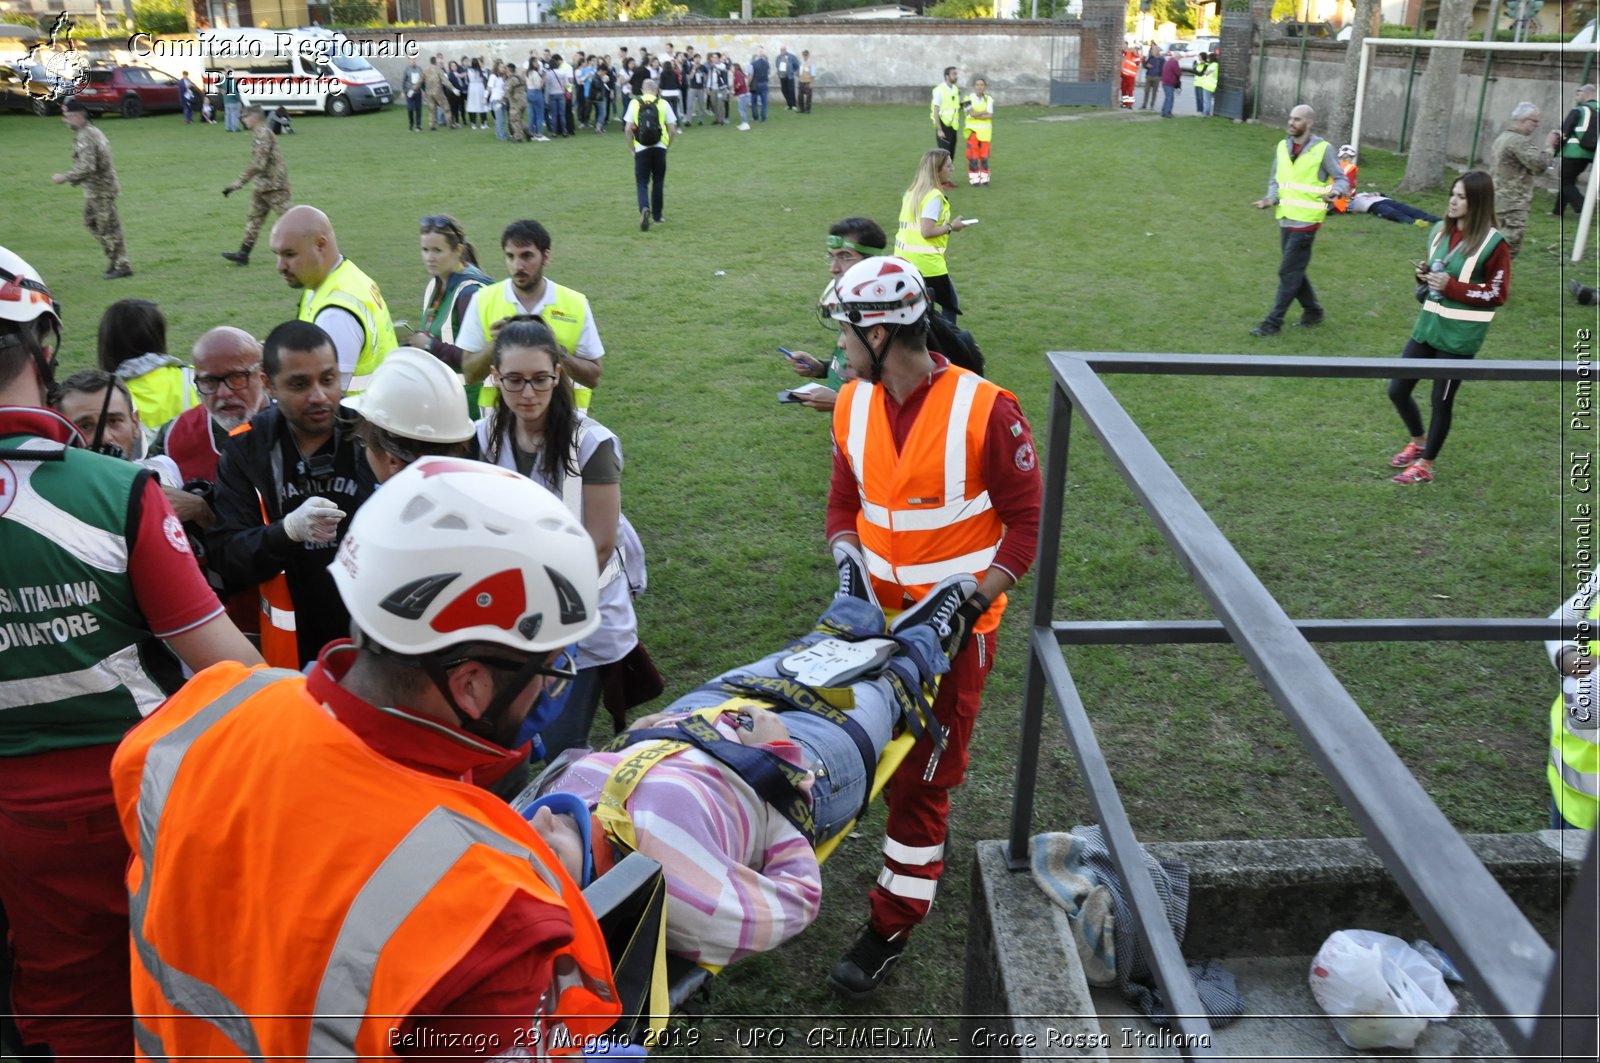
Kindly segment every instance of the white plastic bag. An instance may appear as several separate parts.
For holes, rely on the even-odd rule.
[[[1309,986],[1319,1005],[1328,1013],[1341,1040],[1354,1049],[1389,1047],[1411,1049],[1429,1021],[1443,1022],[1457,1011],[1458,1004],[1439,973],[1420,953],[1398,937],[1364,930],[1343,930],[1333,933],[1324,943],[1311,964]]]

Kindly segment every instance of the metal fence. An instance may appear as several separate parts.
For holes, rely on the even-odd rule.
[[[1311,646],[1312,641],[1481,640],[1569,638],[1577,632],[1545,618],[1291,620],[1105,385],[1100,373],[1264,376],[1298,378],[1445,378],[1534,382],[1576,379],[1575,366],[1557,361],[1407,360],[1055,352],[1048,355],[1053,377],[1039,554],[1008,862],[1013,871],[1026,870],[1046,690],[1058,707],[1097,820],[1101,826],[1182,1044],[1208,1047],[1213,1039],[1086,710],[1066,661],[1065,645],[1232,642],[1288,721],[1429,930],[1458,962],[1473,993],[1516,1054],[1557,1043],[1568,1056],[1585,1041],[1587,1058],[1594,1058],[1594,1021],[1563,1025],[1551,1003],[1562,995],[1594,1006],[1596,911],[1579,893],[1568,913],[1559,957],[1507,896]],[[1087,425],[1217,616],[1217,621],[1054,622],[1070,430],[1075,412]],[[1583,881],[1594,880],[1595,847],[1591,837]],[[1207,1047],[1184,1047],[1185,1058],[1213,1055]]]

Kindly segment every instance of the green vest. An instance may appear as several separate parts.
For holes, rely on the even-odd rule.
[[[1560,153],[1562,157],[1571,158],[1594,159],[1595,153],[1582,147],[1581,140],[1591,124],[1597,120],[1597,109],[1600,105],[1594,99],[1578,105],[1575,109],[1580,113],[1571,136],[1566,139],[1562,146]]]
[[[298,316],[299,320],[313,322],[320,311],[330,306],[339,307],[353,313],[363,328],[363,344],[346,394],[353,395],[364,391],[372,374],[388,353],[399,346],[391,318],[377,285],[348,258],[344,258],[317,288],[302,294]]]
[[[1213,62],[1196,64],[1194,86],[1208,92],[1215,92],[1218,84],[1218,76],[1219,64]]]
[[[135,599],[128,572],[129,548],[127,540],[130,500],[148,474],[137,465],[28,435],[10,435],[0,440],[0,451],[66,452],[62,461],[22,461],[0,453],[0,552],[6,559],[0,578],[0,714],[0,758],[119,742],[127,730],[179,688],[182,678],[175,658],[153,635]]]
[[[1566,694],[1556,696],[1551,713],[1551,748],[1547,774],[1556,808],[1567,823],[1586,830],[1595,830],[1597,822],[1597,807],[1600,803],[1600,745],[1595,744],[1596,730],[1582,730],[1572,727],[1566,705]],[[1576,722],[1594,724],[1595,713],[1600,713],[1600,704],[1575,704]],[[1600,595],[1596,595],[1587,616],[1591,622],[1600,621]],[[1587,648],[1590,658],[1600,664],[1600,640],[1591,639]]]
[[[1321,198],[1331,186],[1327,179],[1321,177],[1321,167],[1329,144],[1320,140],[1302,150],[1297,159],[1291,160],[1287,138],[1278,143],[1274,176],[1278,189],[1277,218],[1312,224],[1323,222],[1328,208],[1327,202]]]
[[[1480,348],[1495,314],[1494,308],[1472,305],[1445,298],[1436,301],[1430,298],[1424,301],[1411,337],[1444,352],[1465,355],[1475,355]],[[1492,228],[1484,242],[1475,250],[1467,248],[1464,239],[1446,257],[1444,250],[1447,239],[1442,221],[1434,225],[1429,238],[1428,259],[1429,263],[1443,258],[1446,272],[1464,283],[1482,283],[1490,254],[1503,240],[1502,233]]]
[[[569,356],[575,351],[587,319],[588,305],[584,295],[545,278],[551,300],[539,312]],[[485,337],[491,336],[491,324],[505,318],[525,314],[526,310],[511,293],[512,282],[508,280],[479,289],[476,300],[479,317]],[[488,410],[499,405],[497,388],[485,385],[479,392],[479,409]],[[579,409],[588,409],[593,389],[574,384],[575,403]]]
[[[945,253],[948,242],[948,233],[933,237],[924,237],[921,232],[921,209],[930,197],[938,196],[942,204],[938,224],[943,225],[949,222],[950,208],[948,201],[938,189],[933,189],[919,203],[913,203],[909,190],[903,198],[895,244],[895,255],[911,262],[924,277],[939,276],[948,274]]]

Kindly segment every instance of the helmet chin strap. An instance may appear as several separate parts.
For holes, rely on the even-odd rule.
[[[852,322],[848,325],[869,353],[870,381],[876,383],[881,381],[883,367],[889,350],[901,327],[897,324],[880,323],[887,331],[886,339],[880,348],[875,349],[868,337],[869,326],[865,327]]]
[[[431,656],[421,659],[421,666],[457,718],[457,724],[463,731],[509,749],[515,740],[520,721],[514,724],[506,718],[511,705],[526,689],[543,667],[538,655],[534,655],[495,695],[486,709],[476,719],[461,708],[450,689],[449,676],[438,657]]]

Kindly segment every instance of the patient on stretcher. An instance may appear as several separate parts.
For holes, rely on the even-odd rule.
[[[815,848],[849,827],[867,804],[878,759],[897,732],[936,728],[930,709],[940,675],[948,670],[949,616],[977,585],[970,575],[945,580],[888,628],[877,604],[848,594],[835,598],[810,634],[751,664],[725,673],[676,700],[666,711],[639,719],[604,751],[568,750],[513,801],[582,884],[634,849],[661,863],[667,888],[667,946],[670,952],[716,966],[777,947],[813,922],[820,903],[820,870]]]

